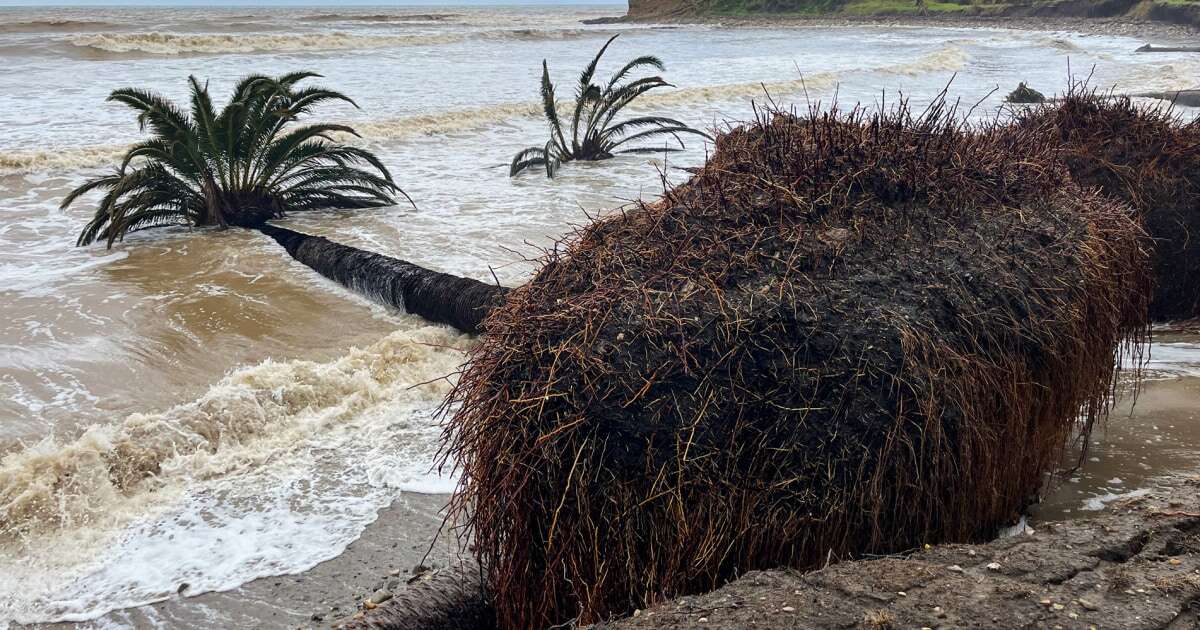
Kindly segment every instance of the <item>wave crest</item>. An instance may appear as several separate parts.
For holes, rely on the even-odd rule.
[[[299,17],[299,21],[310,22],[357,22],[380,23],[405,22],[444,22],[461,16],[461,14],[449,13],[403,14],[352,14],[324,13]]]
[[[9,33],[33,33],[56,32],[75,32],[100,29],[114,26],[112,22],[85,20],[53,19],[47,20],[35,20],[11,22],[0,24],[0,32]]]
[[[372,408],[422,404],[431,408],[439,403],[450,387],[446,377],[456,370],[472,340],[443,328],[430,326],[394,332],[378,342],[327,363],[298,360],[283,362],[268,361],[232,372],[196,400],[159,413],[135,414],[116,424],[91,427],[77,439],[61,444],[51,438],[0,458],[0,542],[9,544],[83,526],[102,530],[119,526],[143,511],[158,490],[186,487],[188,480],[217,476],[264,462],[329,426],[356,420]]]
[[[259,52],[281,52],[315,50],[360,49],[444,44],[459,41],[462,37],[455,35],[354,35],[340,32],[306,34],[199,34],[193,35],[161,33],[98,34],[75,36],[68,41],[76,47],[108,53],[136,53],[156,55],[252,53]]]
[[[889,66],[879,69],[887,73],[908,76],[917,76],[931,73],[962,70],[970,59],[967,53],[960,45],[948,44],[937,50],[923,56],[909,63],[905,63]]]

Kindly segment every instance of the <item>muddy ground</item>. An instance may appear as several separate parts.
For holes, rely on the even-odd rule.
[[[784,570],[750,573],[720,589],[704,595],[679,598],[620,621],[597,626],[606,630],[658,629],[907,628],[1099,628],[1189,630],[1200,628],[1200,475],[1167,480],[1152,494],[1122,500],[1108,513],[1096,519],[1046,523],[1036,529],[981,545],[940,545],[901,556],[846,562],[805,574]]]
[[[1178,475],[1157,480],[1148,494],[1115,500],[1107,511],[1095,518],[1043,523],[985,544],[931,546],[892,556],[835,563],[807,574],[788,570],[754,571],[711,593],[674,599],[627,618],[593,626],[595,630],[858,628],[1004,628],[1194,630],[1200,627],[1200,475]],[[397,592],[397,599],[345,622],[369,621],[372,628],[484,628],[478,619],[423,615],[436,606],[477,612],[470,579],[443,573],[441,583],[420,583]],[[452,590],[459,599],[449,602],[442,595]]]

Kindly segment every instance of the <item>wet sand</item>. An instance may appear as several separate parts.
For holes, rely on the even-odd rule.
[[[1145,381],[1136,401],[1128,398],[1118,404],[1106,422],[1097,427],[1083,467],[1031,510],[1035,520],[1060,520],[1096,516],[1109,503],[1119,498],[1153,489],[1155,479],[1167,475],[1193,471],[1200,463],[1200,377]]]
[[[442,523],[441,510],[449,496],[406,493],[381,512],[377,520],[341,554],[302,573],[257,579],[230,591],[209,593],[188,597],[184,588],[181,595],[155,604],[114,612],[81,626],[67,623],[33,626],[47,629],[86,628],[177,628],[226,630],[233,628],[324,628],[357,612],[364,601],[380,586],[396,588],[411,576],[415,566],[444,567],[450,562],[454,542],[452,533],[444,535],[430,548]]]

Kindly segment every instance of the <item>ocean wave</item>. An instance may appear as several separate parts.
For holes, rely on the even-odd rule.
[[[127,149],[128,145],[104,145],[79,147],[50,150],[21,150],[0,152],[0,176],[51,171],[69,171],[85,168],[92,168],[110,164],[115,165]]]
[[[153,55],[207,54],[271,52],[293,52],[317,50],[361,49],[444,44],[462,40],[459,35],[354,35],[340,32],[307,34],[182,34],[160,33],[98,34],[73,36],[69,41],[75,47],[108,53],[137,53]]]
[[[931,53],[922,56],[912,62],[896,64],[882,67],[877,70],[890,74],[909,76],[916,76],[933,73],[959,71],[965,67],[969,59],[967,52],[961,46],[950,43]]]
[[[593,37],[610,37],[619,31],[578,28],[565,28],[563,29],[518,29],[487,31],[482,32],[479,36],[484,39],[528,41],[550,41],[569,40]]]
[[[0,542],[24,542],[64,528],[113,526],[130,515],[120,505],[180,482],[233,472],[279,456],[281,450],[334,424],[361,419],[370,408],[422,402],[435,406],[450,388],[447,377],[460,365],[471,338],[432,326],[396,332],[366,348],[353,350],[328,364],[309,361],[267,362],[232,372],[197,400],[157,413],[138,413],[117,424],[94,426],[71,442],[59,443],[51,437],[0,459]]]
[[[793,80],[766,82],[754,82],[705,86],[682,87],[674,90],[650,93],[638,101],[638,106],[671,106],[686,105],[704,102],[726,102],[744,99],[754,99],[761,100],[778,95],[797,94],[807,91],[821,91],[836,85],[838,78],[838,73],[815,73]]]
[[[449,13],[403,14],[350,14],[326,13],[302,16],[298,18],[299,21],[310,22],[359,22],[378,23],[409,22],[444,22],[461,16],[461,14]]]
[[[299,572],[340,553],[400,491],[446,492],[455,481],[431,472],[441,434],[435,413],[473,340],[442,327],[422,326],[396,331],[377,342],[329,362],[271,361],[233,371],[196,400],[158,413],[135,414],[118,423],[92,427],[74,440],[57,441],[51,437],[0,457],[0,565],[0,619],[28,623],[89,620],[114,609],[146,604],[173,595],[182,582],[189,583],[189,594],[232,588],[258,577]]]
[[[1170,63],[1150,64],[1139,64],[1132,67],[1130,71],[1121,77],[1117,84],[1119,89],[1143,91],[1155,89],[1167,90],[1182,90],[1195,89],[1198,85],[1200,74],[1200,63],[1181,60],[1175,60]]]
[[[1075,52],[1084,50],[1080,46],[1068,40],[1060,38],[1047,37],[1036,40],[1036,43],[1046,47],[1068,52]]]
[[[49,20],[35,20],[0,23],[0,32],[7,33],[33,33],[56,32],[76,32],[102,29],[114,26],[112,22],[85,20],[53,19]]]
[[[541,115],[541,103],[531,102],[505,103],[439,113],[374,120],[352,124],[365,141],[396,141],[423,136],[445,134],[486,127],[511,118]]]

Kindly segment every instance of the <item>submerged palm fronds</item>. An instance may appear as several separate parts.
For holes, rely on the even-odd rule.
[[[1095,188],[1138,209],[1146,229],[1155,242],[1155,273],[1157,285],[1150,312],[1154,321],[1200,317],[1200,126],[1200,121],[1185,122],[1173,108],[1165,106],[1141,106],[1126,97],[1093,91],[1077,83],[1057,102],[1016,113],[1015,127],[1018,133],[1041,133],[1056,144],[1073,178],[1083,187]]]
[[[585,624],[643,607],[664,596],[703,591],[751,568],[808,567],[858,554],[901,551],[927,542],[987,539],[1036,495],[1074,437],[1085,442],[1093,423],[1106,412],[1118,355],[1144,341],[1149,285],[1147,242],[1126,205],[1074,186],[1044,136],[965,128],[940,104],[919,117],[902,107],[890,113],[776,113],[720,136],[705,168],[660,200],[594,223],[548,254],[540,271],[493,313],[451,398],[446,455],[459,464],[462,482],[450,509],[480,559],[502,629],[543,627],[576,619]]]
[[[606,159],[621,153],[652,153],[678,150],[684,146],[679,134],[707,135],[677,120],[661,116],[639,116],[616,122],[615,118],[630,104],[653,89],[671,86],[661,76],[635,77],[636,71],[647,68],[664,71],[663,61],[653,56],[637,57],[623,66],[603,86],[592,82],[601,57],[617,36],[610,38],[580,75],[572,113],[569,119],[560,116],[555,97],[555,87],[550,79],[547,61],[543,61],[541,92],[544,115],[550,127],[551,138],[544,146],[525,149],[514,157],[510,166],[510,177],[527,168],[541,166],[551,178],[561,163],[577,160],[590,161]],[[630,146],[632,142],[649,140],[669,135],[679,143],[679,147]],[[568,121],[570,130],[563,130]]]
[[[245,76],[236,86],[228,104],[218,112],[213,105],[207,87],[191,76],[191,112],[152,92],[131,88],[115,90],[108,98],[137,110],[139,127],[150,130],[153,137],[132,147],[114,172],[90,181],[71,192],[61,204],[64,209],[89,191],[105,191],[95,214],[78,239],[79,246],[105,239],[108,246],[133,231],[168,225],[253,227],[287,212],[332,208],[358,208],[391,204],[393,193],[399,192],[386,169],[370,151],[337,143],[331,133],[355,134],[353,128],[337,124],[292,125],[320,104],[336,101],[354,102],[336,91],[313,87],[296,87],[304,79],[320,76],[309,72],[299,72],[272,78],[260,75]]]

